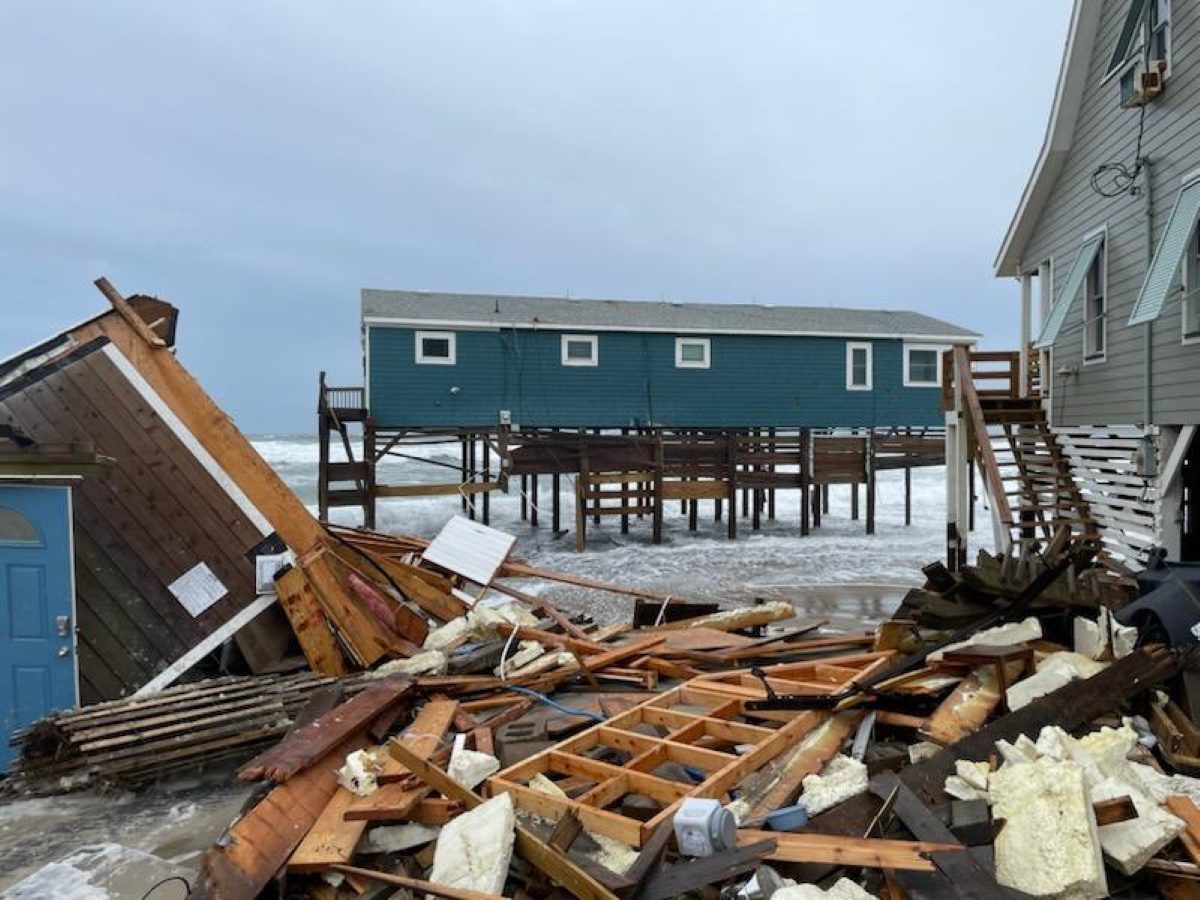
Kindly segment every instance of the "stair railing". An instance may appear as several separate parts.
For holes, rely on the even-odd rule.
[[[956,384],[956,396],[960,397],[970,426],[970,441],[981,464],[993,514],[999,525],[998,531],[1011,538],[1012,516],[1003,480],[990,438],[976,383],[977,374],[972,366],[975,359],[985,362],[1007,361],[1007,356],[1018,357],[1014,354],[989,352],[971,353],[965,345],[956,345],[953,349],[953,374]],[[1009,371],[998,374],[978,373],[981,378],[1000,378],[1008,380],[1010,394],[996,389],[985,389],[988,397],[1007,396],[1015,397],[1019,388],[1017,377],[1019,363],[1015,363]]]

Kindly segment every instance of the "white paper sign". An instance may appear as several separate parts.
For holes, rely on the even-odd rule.
[[[172,593],[194,618],[198,616],[228,594],[227,589],[205,563],[201,562],[169,585],[169,589]]]

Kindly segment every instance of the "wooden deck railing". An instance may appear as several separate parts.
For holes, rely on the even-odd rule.
[[[953,363],[951,373],[954,380],[953,388],[961,400],[970,425],[970,441],[980,461],[995,515],[1006,525],[1011,525],[1012,516],[1004,484],[989,435],[988,428],[980,400],[981,396],[996,397],[1016,397],[1018,392],[1017,376],[1019,362],[1010,362],[1019,358],[1017,353],[973,353],[964,345],[957,345],[952,351]],[[987,372],[979,373],[972,364],[977,361],[987,363],[1003,362],[1010,364],[1002,375]],[[979,390],[976,385],[977,379],[994,379],[998,377],[1008,380],[1009,389]]]

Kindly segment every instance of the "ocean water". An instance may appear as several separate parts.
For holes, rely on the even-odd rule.
[[[849,486],[831,486],[830,511],[808,537],[799,536],[799,491],[778,493],[776,518],[752,533],[748,518],[739,521],[739,539],[730,542],[725,536],[726,523],[714,521],[711,502],[701,501],[698,532],[688,532],[686,519],[673,503],[664,518],[664,543],[651,544],[649,520],[632,519],[629,535],[622,535],[616,517],[589,524],[587,551],[575,553],[573,532],[555,536],[549,528],[550,478],[539,478],[540,528],[520,520],[519,480],[512,480],[510,492],[491,495],[491,525],[518,536],[515,554],[537,565],[594,578],[653,590],[682,599],[715,599],[739,603],[757,598],[794,600],[808,618],[826,618],[843,627],[868,627],[889,615],[906,590],[923,582],[920,566],[944,558],[944,468],[930,467],[912,470],[912,525],[904,526],[902,471],[883,471],[877,478],[876,535],[864,534],[864,520],[851,520]],[[318,444],[314,436],[262,435],[251,439],[256,448],[311,509],[316,512]],[[453,516],[463,512],[458,496],[381,500],[376,527],[387,532],[433,536]],[[458,474],[443,465],[458,466],[458,444],[444,443],[405,449],[417,459],[388,459],[378,469],[378,481],[399,483],[454,481]],[[527,590],[546,591],[567,608],[585,610],[601,620],[627,619],[634,601],[604,593],[561,588],[539,581],[526,585]],[[988,514],[981,502],[976,511],[977,527],[970,537],[972,550],[992,548]],[[573,479],[562,478],[562,526],[573,528]],[[346,525],[361,525],[361,512],[351,509],[332,510],[333,520]]]

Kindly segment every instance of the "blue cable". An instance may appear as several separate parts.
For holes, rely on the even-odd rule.
[[[605,716],[585,710],[570,708],[559,703],[547,696],[536,691],[515,685],[506,685],[506,689],[527,695],[565,714],[585,717],[594,722],[602,722],[607,720]]]

